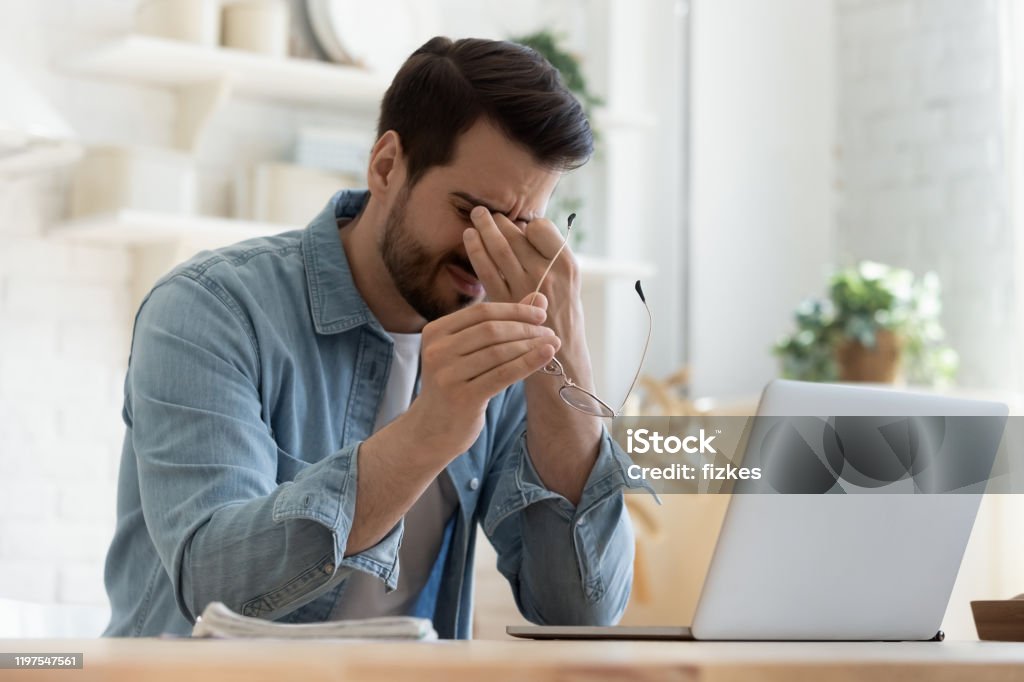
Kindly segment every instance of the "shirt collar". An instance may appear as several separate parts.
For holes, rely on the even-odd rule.
[[[336,193],[320,213],[305,230],[302,241],[310,307],[315,329],[319,334],[333,334],[343,332],[367,323],[383,333],[382,327],[355,286],[348,260],[338,230],[337,219],[356,218],[370,196],[367,190],[343,190]]]

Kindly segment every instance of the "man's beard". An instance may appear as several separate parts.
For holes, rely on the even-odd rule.
[[[468,259],[454,252],[442,257],[432,256],[413,235],[406,221],[406,211],[409,195],[409,188],[405,187],[397,199],[396,204],[387,216],[383,237],[379,245],[382,259],[399,293],[418,314],[429,322],[472,304],[475,298],[455,291],[455,303],[448,303],[435,291],[436,283],[446,264],[456,265],[469,273],[475,273]]]

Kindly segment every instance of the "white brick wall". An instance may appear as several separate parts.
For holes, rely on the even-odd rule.
[[[58,569],[54,562],[24,559],[4,559],[0,564],[0,580],[3,584],[20,586],[16,595],[7,595],[10,597],[32,602],[48,603],[56,600],[58,579]]]
[[[65,202],[67,179],[59,172],[30,177],[0,179],[0,471],[0,598],[102,604],[102,554],[112,532],[115,444],[122,430],[112,388],[116,378],[123,375],[126,343],[123,337],[128,317],[126,284],[131,264],[122,249],[73,247],[46,236],[47,228],[61,216]]]
[[[1012,289],[1011,235],[1006,202],[1000,69],[1000,17],[996,0],[837,0],[838,48],[839,178],[838,245],[840,262],[849,263],[868,257],[921,272],[937,270],[944,285],[944,320],[950,342],[961,354],[960,384],[981,387],[1012,387],[1008,366],[1013,299],[1003,293]]]
[[[124,429],[120,416],[133,308],[131,287],[136,263],[130,248],[72,245],[47,233],[52,226],[67,215],[70,172],[64,170],[23,177],[0,177],[0,598],[106,605],[102,581],[103,558],[114,529],[116,480]],[[48,0],[44,2],[0,2],[0,51],[51,101],[87,144],[170,145],[177,108],[172,91],[117,82],[74,77],[56,67],[78,51],[130,30],[137,0]],[[298,111],[285,106],[236,99],[216,115],[195,156],[202,183],[201,211],[218,215],[230,213],[229,184],[238,169],[255,160],[287,159],[296,122],[328,126],[344,119],[327,111]]]

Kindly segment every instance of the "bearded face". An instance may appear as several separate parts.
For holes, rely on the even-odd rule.
[[[382,259],[398,291],[409,305],[428,322],[470,305],[483,298],[483,291],[461,243],[456,247],[439,253],[430,251],[416,236],[409,222],[408,209],[410,190],[407,185],[402,191],[387,217],[383,236],[379,244]]]

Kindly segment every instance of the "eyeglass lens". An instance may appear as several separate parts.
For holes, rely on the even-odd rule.
[[[564,402],[576,409],[589,415],[601,417],[614,417],[615,413],[611,409],[585,390],[573,385],[567,385],[562,387],[559,393]]]

